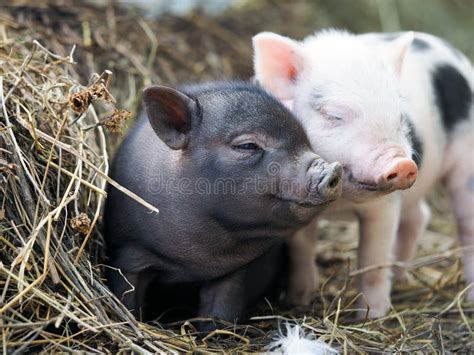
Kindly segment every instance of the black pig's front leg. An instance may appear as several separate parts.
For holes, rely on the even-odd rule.
[[[259,258],[246,265],[234,272],[216,280],[212,280],[201,288],[198,315],[204,317],[209,316],[229,322],[237,322],[243,318],[249,306],[250,306],[265,294],[275,282],[275,278],[279,271],[279,265],[282,265],[282,252],[281,245],[277,245],[263,255]],[[215,324],[208,322],[200,322],[197,327],[202,331],[212,330],[216,328]]]
[[[209,316],[230,322],[235,322],[243,316],[247,305],[246,298],[245,279],[247,266],[231,274],[220,279],[211,281],[201,288],[200,295],[200,301],[198,315],[204,317]],[[211,322],[199,322],[197,325],[201,331],[208,331],[216,328],[215,324]]]
[[[154,256],[141,248],[127,247],[115,250],[109,250],[110,264],[114,266],[114,269],[109,269],[107,272],[108,285],[110,289],[132,313],[138,319],[144,321],[149,320],[151,316],[147,313],[145,302],[148,289],[150,285],[156,277],[156,271],[152,271],[150,266],[156,264]],[[120,269],[120,272],[115,269]]]
[[[149,317],[145,309],[145,301],[148,288],[153,279],[153,275],[146,272],[135,273],[127,272],[123,272],[121,276],[119,272],[114,270],[108,273],[108,278],[109,286],[113,293],[120,299],[127,309],[129,309],[136,318],[143,321],[149,320]]]

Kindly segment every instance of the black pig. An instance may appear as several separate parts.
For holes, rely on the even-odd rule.
[[[105,234],[110,265],[120,268],[128,283],[115,271],[108,275],[110,288],[136,315],[149,320],[145,299],[153,282],[153,289],[166,289],[178,285],[194,285],[199,293],[197,315],[209,315],[229,321],[242,317],[248,305],[260,297],[273,279],[281,260],[278,256],[283,241],[308,222],[330,202],[340,196],[341,166],[337,163],[327,164],[311,150],[307,136],[300,125],[282,104],[258,87],[245,83],[234,82],[189,86],[180,91],[163,86],[150,86],[142,92],[146,114],[141,116],[119,149],[111,171],[111,177],[158,208],[159,215],[151,212],[110,185],[105,210]],[[160,303],[159,293],[152,303]]]

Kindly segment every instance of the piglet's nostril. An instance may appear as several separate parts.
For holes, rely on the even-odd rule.
[[[342,166],[338,163],[334,163],[326,167],[326,173],[318,187],[318,192],[320,197],[327,201],[333,200],[339,196],[341,192],[342,170]]]
[[[392,173],[388,175],[386,179],[387,179],[387,181],[393,180],[393,179],[397,178],[398,174],[397,176],[397,173]]]
[[[416,179],[417,175],[416,173],[412,172],[411,172],[407,175],[407,179],[409,180],[413,180]]]
[[[339,185],[339,180],[340,180],[339,176],[337,176],[333,177],[330,181],[328,185],[330,187],[328,188],[333,188],[337,187],[338,183]]]

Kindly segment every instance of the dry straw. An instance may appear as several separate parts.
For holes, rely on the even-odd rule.
[[[104,131],[119,131],[130,113],[120,107],[136,110],[138,93],[144,83],[161,82],[173,83],[183,78],[198,78],[220,74],[229,76],[246,71],[241,62],[251,63],[249,43],[243,40],[258,30],[259,21],[248,19],[256,28],[248,28],[239,21],[243,14],[223,15],[235,28],[231,31],[214,19],[198,15],[180,18],[167,17],[160,22],[147,20],[113,6],[100,10],[90,5],[77,8],[70,1],[66,7],[56,8],[46,1],[50,6],[14,7],[0,17],[0,308],[1,349],[3,353],[74,351],[148,353],[202,351],[261,351],[277,333],[282,321],[298,322],[307,331],[344,353],[388,352],[403,351],[448,352],[474,350],[472,307],[462,303],[465,292],[459,258],[461,251],[451,246],[451,241],[435,233],[427,235],[429,245],[416,260],[406,265],[397,265],[407,269],[413,280],[408,286],[396,286],[393,299],[394,309],[387,317],[374,321],[357,322],[353,321],[354,303],[359,296],[355,291],[353,279],[359,274],[371,270],[354,270],[354,230],[352,225],[338,224],[324,228],[319,246],[319,258],[326,281],[312,307],[302,310],[280,310],[263,303],[246,325],[230,325],[224,330],[198,336],[190,321],[164,326],[157,323],[145,324],[136,321],[106,287],[102,278],[104,267],[104,247],[100,231],[100,213],[106,196],[105,183],[115,183],[106,177],[109,165],[107,151],[113,151],[117,137]],[[197,33],[206,45],[199,54],[193,45]],[[153,209],[146,202],[116,184],[126,194]],[[446,230],[445,216],[435,222]],[[443,199],[436,196],[433,203],[442,205]],[[89,76],[99,68],[102,75]],[[85,87],[78,82],[89,82]]]

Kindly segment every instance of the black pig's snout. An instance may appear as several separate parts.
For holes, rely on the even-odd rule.
[[[316,162],[309,171],[311,175],[311,187],[309,194],[312,198],[317,199],[319,204],[335,200],[340,197],[342,190],[342,177],[343,169],[341,164],[336,162],[330,164],[318,162]]]
[[[337,199],[341,195],[342,185],[342,175],[343,169],[341,164],[337,163],[332,163],[323,173],[318,186],[318,193],[323,200],[331,201]]]

